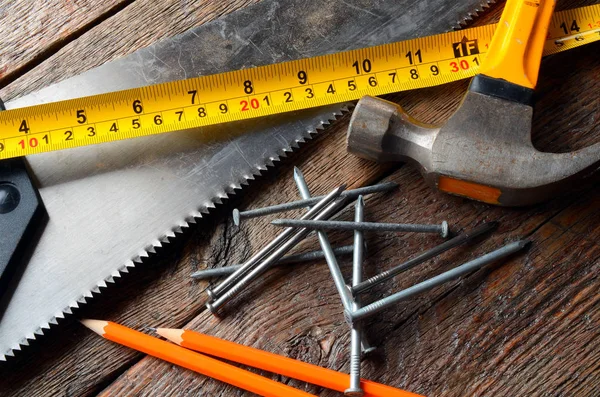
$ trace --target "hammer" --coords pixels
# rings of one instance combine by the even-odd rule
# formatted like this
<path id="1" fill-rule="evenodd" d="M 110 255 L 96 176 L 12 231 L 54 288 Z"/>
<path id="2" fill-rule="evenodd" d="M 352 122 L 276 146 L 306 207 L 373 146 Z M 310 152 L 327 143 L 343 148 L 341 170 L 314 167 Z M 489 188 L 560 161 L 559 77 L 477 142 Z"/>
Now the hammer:
<path id="1" fill-rule="evenodd" d="M 575 179 L 589 176 L 600 168 L 600 143 L 573 152 L 557 154 L 538 151 L 531 143 L 532 101 L 548 27 L 555 4 L 554 0 L 525 1 L 521 0 L 508 0 L 479 74 L 474 77 L 460 107 L 443 126 L 429 125 L 417 121 L 396 104 L 368 96 L 359 101 L 352 116 L 347 135 L 347 148 L 349 152 L 364 158 L 377 161 L 406 161 L 416 163 L 427 182 L 442 191 L 488 203 L 505 206 L 519 206 L 533 204 L 552 197 Z"/>

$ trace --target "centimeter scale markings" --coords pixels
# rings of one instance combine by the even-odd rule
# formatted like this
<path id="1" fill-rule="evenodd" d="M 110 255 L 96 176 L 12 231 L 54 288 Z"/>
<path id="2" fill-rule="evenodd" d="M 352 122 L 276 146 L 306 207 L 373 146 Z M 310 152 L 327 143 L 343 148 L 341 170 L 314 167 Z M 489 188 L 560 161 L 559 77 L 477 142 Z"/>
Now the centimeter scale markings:
<path id="1" fill-rule="evenodd" d="M 0 112 L 0 159 L 26 155 L 222 123 L 355 100 L 365 95 L 375 96 L 395 92 L 438 85 L 474 76 L 477 72 L 491 40 L 496 24 L 351 51 L 178 81 L 88 97 Z M 600 4 L 554 13 L 544 51 L 545 56 L 600 40 Z"/>

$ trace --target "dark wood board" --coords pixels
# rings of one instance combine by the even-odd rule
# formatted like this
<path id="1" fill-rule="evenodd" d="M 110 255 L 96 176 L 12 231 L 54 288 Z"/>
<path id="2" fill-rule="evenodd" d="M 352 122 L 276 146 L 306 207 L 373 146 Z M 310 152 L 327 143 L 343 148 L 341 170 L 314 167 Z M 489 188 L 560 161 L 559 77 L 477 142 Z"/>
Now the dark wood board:
<path id="1" fill-rule="evenodd" d="M 82 34 L 98 23 L 121 11 L 130 4 L 133 0 L 110 0 L 104 1 L 84 0 L 75 2 L 54 0 L 17 1 L 3 0 L 0 4 L 0 62 L 0 86 L 6 85 L 27 72 L 65 45 L 76 39 Z"/>
<path id="2" fill-rule="evenodd" d="M 446 218 L 457 232 L 485 221 L 500 220 L 502 226 L 492 237 L 469 248 L 456 249 L 375 290 L 370 299 L 380 297 L 477 256 L 511 240 L 528 237 L 534 242 L 527 252 L 439 288 L 367 321 L 367 335 L 380 351 L 362 364 L 365 377 L 430 396 L 538 395 L 597 396 L 600 379 L 598 274 L 600 266 L 600 188 L 597 183 L 573 187 L 566 195 L 538 206 L 521 209 L 496 208 L 431 191 L 412 167 L 396 164 L 378 165 L 347 155 L 344 148 L 348 115 L 256 182 L 241 195 L 218 209 L 157 262 L 136 270 L 77 315 L 116 321 L 140 330 L 145 326 L 188 327 L 220 337 L 342 371 L 348 371 L 349 337 L 340 302 L 325 264 L 321 261 L 272 271 L 228 305 L 226 315 L 218 320 L 204 310 L 206 282 L 193 282 L 188 275 L 199 268 L 221 266 L 242 261 L 274 237 L 279 230 L 266 224 L 271 217 L 249 221 L 236 228 L 229 217 L 233 207 L 252 208 L 297 198 L 297 192 L 291 177 L 294 164 L 302 169 L 314 193 L 324 193 L 343 182 L 354 188 L 383 180 L 394 180 L 402 186 L 396 192 L 367 198 L 366 217 L 371 221 L 437 223 Z M 46 338 L 0 368 L 0 395 L 51 395 L 240 396 L 249 394 L 98 338 L 74 321 L 66 321 Z M 197 4 L 192 11 L 177 1 L 159 3 L 137 1 L 61 49 L 58 53 L 0 92 L 8 98 L 26 92 L 118 56 L 247 4 L 243 2 Z M 534 124 L 534 143 L 542 150 L 568 151 L 600 141 L 599 71 L 599 45 L 595 44 L 545 59 L 542 67 Z M 430 235 L 368 234 L 369 254 L 364 271 L 370 276 L 440 242 L 439 238 Z M 459 82 L 445 86 L 388 96 L 426 122 L 443 122 L 458 105 L 467 83 Z M 272 377 L 321 396 L 342 395 L 276 376 Z M 333 244 L 351 243 L 351 233 L 330 233 Z M 477 23 L 494 20 L 502 9 L 497 5 Z M 304 242 L 298 249 L 316 249 L 319 245 L 314 237 Z M 351 262 L 347 259 L 341 261 L 343 273 L 349 278 Z M 81 54 L 92 47 L 97 57 L 82 59 Z M 559 8 L 568 8 L 582 2 L 559 2 Z M 351 205 L 339 217 L 352 219 Z"/>

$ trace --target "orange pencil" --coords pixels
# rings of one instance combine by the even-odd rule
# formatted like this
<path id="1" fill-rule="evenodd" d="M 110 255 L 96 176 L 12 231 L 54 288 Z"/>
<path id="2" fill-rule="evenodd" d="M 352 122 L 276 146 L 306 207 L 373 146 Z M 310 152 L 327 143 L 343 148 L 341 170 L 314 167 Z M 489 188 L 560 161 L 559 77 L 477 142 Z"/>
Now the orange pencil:
<path id="1" fill-rule="evenodd" d="M 191 370 L 249 391 L 262 396 L 271 397 L 302 397 L 315 396 L 291 387 L 214 359 L 162 340 L 128 328 L 112 322 L 88 319 L 80 321 L 88 328 L 107 339 Z"/>
<path id="2" fill-rule="evenodd" d="M 350 376 L 339 372 L 278 355 L 199 333 L 190 330 L 159 328 L 155 331 L 167 339 L 183 347 L 210 355 L 303 381 L 337 391 L 344 392 L 350 384 Z M 367 380 L 361 379 L 361 387 L 365 392 L 364 397 L 423 397 L 419 395 Z"/>

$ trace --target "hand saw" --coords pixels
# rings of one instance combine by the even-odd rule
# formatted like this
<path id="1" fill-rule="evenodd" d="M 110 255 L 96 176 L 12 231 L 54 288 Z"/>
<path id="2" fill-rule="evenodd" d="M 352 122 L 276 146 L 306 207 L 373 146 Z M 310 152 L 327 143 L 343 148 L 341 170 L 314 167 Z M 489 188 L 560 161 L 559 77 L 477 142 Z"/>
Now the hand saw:
<path id="1" fill-rule="evenodd" d="M 204 128 L 201 135 L 193 130 L 36 155 L 27 159 L 39 186 L 39 191 L 48 213 L 49 220 L 9 300 L 5 300 L 0 325 L 0 361 L 6 359 L 97 294 L 129 268 L 141 264 L 142 260 L 228 197 L 335 119 L 348 109 L 348 103 L 277 116 Z M 8 109 L 96 94 L 204 75 L 331 53 L 444 32 L 456 27 L 493 1 L 475 0 L 452 1 L 442 0 L 364 1 L 266 0 L 219 19 L 23 97 L 7 102 Z M 219 140 L 209 140 L 207 136 L 219 136 Z"/>

